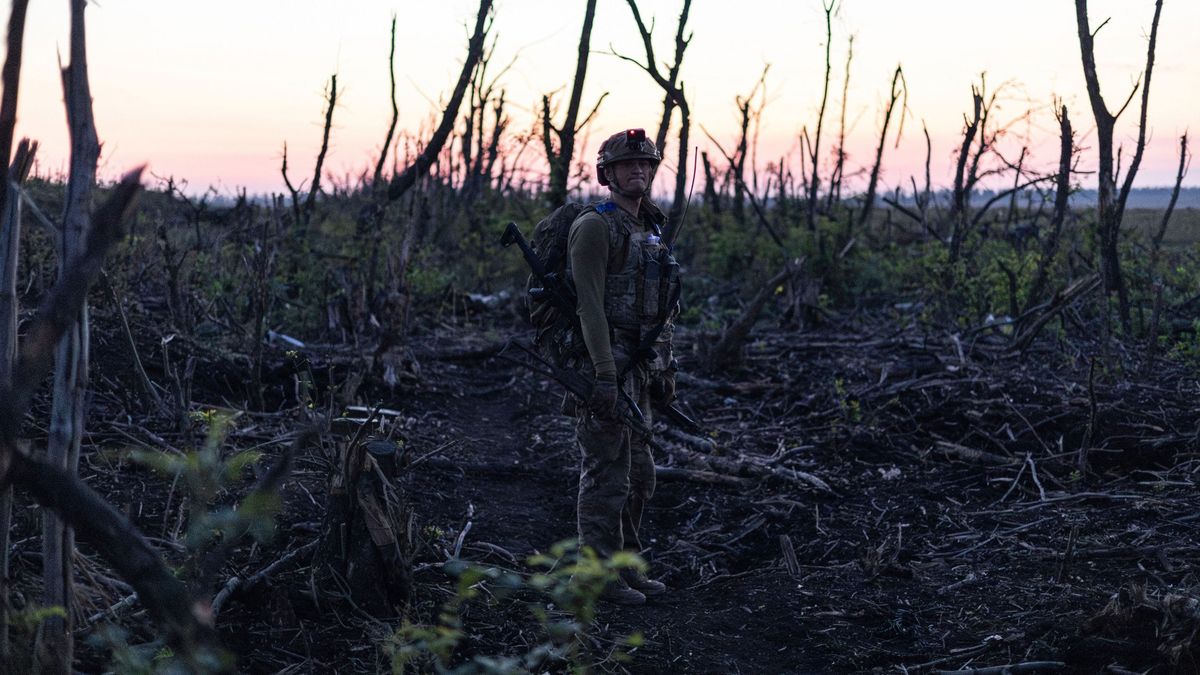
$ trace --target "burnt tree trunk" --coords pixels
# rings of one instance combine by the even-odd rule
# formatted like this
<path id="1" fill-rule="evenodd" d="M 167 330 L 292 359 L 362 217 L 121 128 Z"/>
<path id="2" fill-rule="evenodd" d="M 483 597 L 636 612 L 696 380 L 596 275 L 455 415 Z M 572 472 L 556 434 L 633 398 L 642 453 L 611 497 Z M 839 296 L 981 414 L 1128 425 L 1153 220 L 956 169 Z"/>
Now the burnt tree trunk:
<path id="1" fill-rule="evenodd" d="M 0 362 L 5 370 L 0 377 L 0 391 L 12 388 L 12 365 L 15 361 L 17 312 L 15 280 L 19 234 L 19 202 L 15 206 L 12 202 L 19 199 L 19 192 L 7 188 L 17 174 L 16 168 L 10 173 L 9 161 L 15 127 L 27 0 L 13 0 L 11 7 L 7 36 L 7 53 L 2 72 L 3 95 L 0 99 L 0 187 L 0 216 L 3 220 L 0 230 L 0 239 L 6 248 L 0 262 L 4 267 L 0 280 L 0 296 L 9 303 L 0 315 L 0 335 L 4 336 L 5 342 L 0 349 Z M 0 669 L 9 667 L 8 615 L 9 533 L 11 522 L 12 488 L 0 480 Z M 4 475 L 5 463 L 0 456 L 0 479 Z"/>
<path id="2" fill-rule="evenodd" d="M 1117 186 L 1119 166 L 1114 165 L 1114 130 L 1117 119 L 1124 110 L 1124 106 L 1114 114 L 1110 112 L 1102 96 L 1096 68 L 1094 34 L 1090 29 L 1087 11 L 1087 0 L 1075 0 L 1077 27 L 1083 69 L 1090 103 L 1096 123 L 1099 161 L 1098 176 L 1097 238 L 1101 255 L 1101 264 L 1106 298 L 1117 295 L 1122 326 L 1127 334 L 1131 329 L 1131 312 L 1127 286 L 1121 270 L 1119 254 L 1119 240 L 1125 205 L 1145 149 L 1148 100 L 1155 55 L 1157 33 L 1163 0 L 1157 0 L 1149 36 L 1144 81 L 1139 84 L 1142 93 L 1137 142 L 1133 156 L 1119 190 Z"/>
<path id="3" fill-rule="evenodd" d="M 1069 199 L 1071 188 L 1070 176 L 1073 151 L 1073 133 L 1066 106 L 1060 108 L 1059 116 L 1060 130 L 1060 160 L 1056 183 L 1055 205 L 1049 232 L 1044 244 L 1040 264 L 1026 301 L 1026 308 L 1032 307 L 1040 303 L 1045 293 L 1049 277 L 1060 244 L 1062 231 L 1069 209 Z"/>
<path id="4" fill-rule="evenodd" d="M 898 65 L 894 73 L 890 93 L 890 99 L 884 114 L 883 124 L 875 156 L 875 160 L 870 174 L 867 191 L 864 200 L 863 209 L 858 220 L 859 227 L 864 228 L 868 226 L 873 209 L 881 166 L 883 151 L 885 146 L 889 125 L 897 102 L 900 98 L 900 93 L 897 89 L 898 85 L 902 85 L 906 95 L 906 84 L 901 66 Z M 900 129 L 902 134 L 904 112 L 902 108 L 901 114 Z M 845 238 L 847 242 L 851 239 L 853 233 L 848 231 Z M 897 145 L 900 140 L 897 136 Z"/>
<path id="5" fill-rule="evenodd" d="M 5 210 L 0 216 L 0 388 L 11 388 L 17 350 L 19 304 L 16 281 L 18 272 L 22 202 L 20 186 L 30 171 L 38 143 L 22 139 L 8 175 L 9 186 Z M 0 667 L 5 666 L 9 656 L 8 633 L 8 610 L 9 540 L 13 499 L 11 486 L 0 490 Z"/>
<path id="6" fill-rule="evenodd" d="M 831 72 L 832 15 L 837 4 L 836 0 L 823 1 L 822 7 L 825 15 L 826 34 L 825 47 L 825 63 L 822 98 L 818 114 L 814 136 L 809 146 L 809 156 L 811 163 L 811 173 L 809 177 L 806 210 L 806 222 L 810 232 L 816 232 L 816 219 L 817 215 L 820 184 L 820 149 L 823 126 L 828 100 Z"/>
<path id="7" fill-rule="evenodd" d="M 953 265 L 958 261 L 962 250 L 962 240 L 966 233 L 966 223 L 971 191 L 973 186 L 967 167 L 971 148 L 977 133 L 981 133 L 984 111 L 982 92 L 972 87 L 973 111 L 971 118 L 965 118 L 965 125 L 961 147 L 956 162 L 950 213 L 948 219 L 952 228 L 949 243 L 949 264 Z"/>
<path id="8" fill-rule="evenodd" d="M 652 41 L 652 28 L 647 28 L 640 15 L 635 0 L 627 0 L 641 36 L 646 54 L 646 64 L 628 58 L 644 70 L 664 91 L 664 109 L 656 137 L 657 147 L 665 157 L 665 140 L 674 108 L 678 107 L 680 114 L 679 143 L 673 201 L 668 216 L 668 230 L 672 233 L 667 240 L 674 240 L 674 234 L 682 220 L 687 197 L 686 193 L 690 126 L 690 111 L 682 85 L 677 80 L 683 57 L 692 35 L 685 36 L 686 24 L 690 9 L 691 0 L 685 0 L 679 17 L 675 39 L 675 59 L 665 75 L 658 68 Z"/>
<path id="9" fill-rule="evenodd" d="M 561 127 L 554 127 L 551 122 L 550 100 L 548 95 L 543 97 L 542 125 L 543 129 L 543 142 L 550 168 L 549 186 L 547 196 L 550 208 L 556 208 L 566 202 L 569 187 L 570 167 L 574 152 L 575 137 L 581 126 L 578 120 L 590 49 L 590 41 L 596 7 L 596 0 L 587 0 L 578 49 L 576 68 L 566 116 Z M 558 139 L 558 149 L 553 148 L 552 135 Z M 595 112 L 585 117 L 585 124 Z"/>
<path id="10" fill-rule="evenodd" d="M 1185 132 L 1180 139 L 1180 158 L 1176 178 L 1168 204 L 1161 218 L 1159 227 L 1152 240 L 1151 258 L 1149 268 L 1152 281 L 1157 282 L 1159 274 L 1157 269 L 1163 240 L 1178 200 L 1183 180 L 1187 173 L 1190 165 L 1189 138 Z"/>
<path id="11" fill-rule="evenodd" d="M 69 522 L 137 593 L 138 598 L 167 632 L 169 645 L 190 664 L 213 657 L 215 635 L 201 608 L 191 600 L 184 585 L 162 562 L 157 553 L 127 518 L 91 490 L 73 471 L 30 456 L 18 439 L 21 423 L 41 382 L 51 371 L 57 345 L 76 320 L 88 292 L 99 275 L 104 257 L 123 234 L 122 225 L 139 190 L 142 167 L 127 175 L 90 220 L 89 240 L 77 256 L 64 266 L 64 273 L 44 299 L 21 340 L 11 387 L 0 387 L 0 489 L 12 485 L 25 488 L 37 502 Z"/>
<path id="12" fill-rule="evenodd" d="M 62 235 L 59 254 L 60 279 L 67 275 L 67 264 L 85 250 L 89 227 L 93 188 L 100 151 L 92 110 L 92 102 L 88 77 L 84 12 L 87 0 L 71 0 L 70 63 L 61 71 L 70 137 L 71 157 L 62 222 Z M 58 343 L 55 358 L 52 410 L 48 436 L 47 462 L 73 474 L 77 471 L 83 431 L 89 363 L 89 336 L 88 307 L 85 300 L 80 306 L 74 321 Z M 72 630 L 74 532 L 54 513 L 47 512 L 43 519 L 43 602 L 49 606 L 61 606 L 67 611 L 64 618 L 51 618 L 43 624 L 37 655 L 44 673 L 70 673 L 73 659 Z"/>

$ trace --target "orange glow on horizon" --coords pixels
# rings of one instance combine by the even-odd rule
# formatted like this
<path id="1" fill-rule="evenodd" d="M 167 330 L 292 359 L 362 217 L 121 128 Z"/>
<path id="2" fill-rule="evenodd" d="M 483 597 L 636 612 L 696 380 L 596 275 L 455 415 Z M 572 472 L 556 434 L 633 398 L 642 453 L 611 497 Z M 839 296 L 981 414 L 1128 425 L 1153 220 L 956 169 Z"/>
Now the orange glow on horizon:
<path id="1" fill-rule="evenodd" d="M 315 0 L 212 1 L 203 5 L 127 0 L 88 8 L 89 67 L 99 134 L 105 146 L 100 175 L 107 179 L 146 161 L 156 175 L 186 179 L 195 193 L 212 184 L 225 193 L 241 185 L 256 193 L 283 191 L 279 170 L 283 144 L 287 142 L 293 182 L 310 176 L 320 138 L 325 86 L 331 73 L 338 72 L 339 92 L 327 169 L 337 176 L 355 175 L 374 163 L 390 115 L 386 62 L 391 11 L 398 13 L 397 75 L 401 127 L 411 135 L 426 128 L 457 76 L 475 3 L 464 0 L 443 3 L 379 2 L 344 6 Z M 1016 0 L 999 16 L 994 6 L 948 0 L 908 3 L 846 0 L 833 28 L 832 75 L 821 153 L 829 158 L 837 135 L 848 37 L 855 36 L 846 119 L 850 171 L 863 172 L 873 161 L 888 85 L 897 62 L 903 65 L 910 92 L 900 147 L 894 145 L 897 117 L 884 152 L 881 191 L 923 180 L 925 153 L 922 121 L 930 128 L 934 184 L 948 183 L 972 84 L 986 71 L 989 89 L 1006 83 L 996 115 L 1006 120 L 1030 115 L 1013 126 L 1003 144 L 1014 158 L 1022 141 L 1030 147 L 1029 165 L 1046 170 L 1057 160 L 1058 140 L 1051 102 L 1060 97 L 1070 109 L 1085 171 L 1095 169 L 1094 124 L 1084 88 L 1072 4 Z M 692 143 L 723 164 L 704 127 L 729 150 L 737 136 L 736 96 L 749 93 L 766 63 L 770 65 L 758 145 L 759 169 L 785 155 L 793 173 L 801 171 L 797 137 L 817 120 L 824 64 L 824 24 L 819 1 L 745 0 L 739 3 L 693 3 L 689 26 L 694 35 L 680 74 L 693 111 Z M 573 72 L 583 4 L 533 0 L 499 0 L 493 32 L 499 37 L 490 73 L 514 63 L 502 80 L 511 114 L 510 134 L 531 131 L 542 93 L 553 92 L 563 108 Z M 1152 133 L 1137 185 L 1171 184 L 1178 162 L 1178 136 L 1200 122 L 1200 54 L 1190 33 L 1200 22 L 1200 3 L 1166 0 L 1148 111 Z M 584 98 L 585 113 L 605 91 L 609 94 L 575 159 L 589 161 L 599 140 L 615 129 L 640 126 L 652 133 L 660 115 L 662 93 L 643 71 L 609 54 L 609 49 L 643 60 L 644 53 L 625 2 L 608 2 L 598 8 Z M 30 6 L 26 39 L 18 133 L 41 141 L 38 171 L 44 175 L 58 175 L 66 165 L 67 145 L 55 53 L 67 43 L 66 3 Z M 1091 0 L 1092 27 L 1112 16 L 1096 40 L 1103 90 L 1110 109 L 1119 107 L 1142 71 L 1153 2 Z M 660 61 L 671 57 L 679 0 L 642 1 L 643 17 L 657 17 L 655 39 Z M 1118 138 L 1129 150 L 1136 135 L 1137 100 L 1118 125 Z M 676 153 L 673 132 L 659 186 L 673 174 Z M 542 155 L 536 142 L 525 152 L 531 159 Z"/>

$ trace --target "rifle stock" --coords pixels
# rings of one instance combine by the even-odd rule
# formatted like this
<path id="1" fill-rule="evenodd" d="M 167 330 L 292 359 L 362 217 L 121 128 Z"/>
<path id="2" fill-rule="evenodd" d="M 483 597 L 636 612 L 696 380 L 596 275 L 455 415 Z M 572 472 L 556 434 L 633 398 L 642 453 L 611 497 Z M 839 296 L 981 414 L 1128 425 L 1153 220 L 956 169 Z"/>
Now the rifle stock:
<path id="1" fill-rule="evenodd" d="M 516 224 L 510 221 L 506 226 L 500 238 L 501 245 L 506 248 L 514 244 L 518 246 L 525 261 L 541 284 L 541 288 L 531 288 L 529 292 L 532 299 L 539 300 L 549 298 L 566 316 L 575 316 L 575 302 L 572 291 L 557 274 L 546 270 L 530 244 Z"/>

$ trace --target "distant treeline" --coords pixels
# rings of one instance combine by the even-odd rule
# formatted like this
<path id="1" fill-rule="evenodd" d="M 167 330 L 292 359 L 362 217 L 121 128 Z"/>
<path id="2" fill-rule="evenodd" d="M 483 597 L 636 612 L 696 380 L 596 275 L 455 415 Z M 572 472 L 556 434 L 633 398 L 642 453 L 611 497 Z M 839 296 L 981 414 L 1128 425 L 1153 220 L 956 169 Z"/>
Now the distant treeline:
<path id="1" fill-rule="evenodd" d="M 1134 209 L 1163 209 L 1168 205 L 1172 191 L 1172 187 L 1154 187 L 1150 188 L 1136 188 L 1131 191 L 1128 199 L 1127 208 Z M 1200 208 L 1200 187 L 1182 187 L 1176 205 L 1176 209 Z M 1097 202 L 1097 191 L 1090 189 L 1075 191 L 1070 198 L 1070 205 L 1077 208 L 1095 206 Z M 971 205 L 976 206 L 984 205 L 998 193 L 994 190 L 978 190 L 971 195 Z M 1018 203 L 1025 201 L 1030 195 L 1036 203 L 1042 199 L 1036 192 L 1022 192 L 1018 198 Z M 914 203 L 912 194 L 903 194 L 899 202 L 906 205 Z M 945 190 L 937 193 L 940 198 L 949 198 L 950 192 Z"/>
<path id="2" fill-rule="evenodd" d="M 1167 206 L 1171 196 L 1172 187 L 1134 188 L 1130 193 L 1126 208 L 1137 209 L 1161 209 Z M 1182 187 L 1175 208 L 1200 208 L 1200 187 Z M 1072 195 L 1070 203 L 1074 206 L 1091 206 L 1096 204 L 1098 193 L 1094 190 L 1080 190 Z"/>

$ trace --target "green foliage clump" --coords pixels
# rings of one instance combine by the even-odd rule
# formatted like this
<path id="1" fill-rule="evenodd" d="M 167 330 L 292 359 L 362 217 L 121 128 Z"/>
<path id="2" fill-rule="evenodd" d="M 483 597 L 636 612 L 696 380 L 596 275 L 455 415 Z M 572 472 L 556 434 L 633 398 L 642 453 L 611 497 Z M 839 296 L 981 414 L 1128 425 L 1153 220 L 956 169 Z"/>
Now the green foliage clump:
<path id="1" fill-rule="evenodd" d="M 590 547 L 579 547 L 573 540 L 554 544 L 548 555 L 538 554 L 527 559 L 527 564 L 536 571 L 527 577 L 514 572 L 457 561 L 446 563 L 444 570 L 457 578 L 456 594 L 444 604 L 436 624 L 405 623 L 380 646 L 394 674 L 434 672 L 444 675 L 514 675 L 563 670 L 579 674 L 591 672 L 595 657 L 587 652 L 586 638 L 596 614 L 596 604 L 606 585 L 614 581 L 622 568 L 645 570 L 645 563 L 635 554 L 621 551 L 610 558 L 599 557 Z M 481 598 L 485 594 L 499 601 L 517 595 L 527 598 L 526 606 L 543 630 L 543 639 L 522 654 L 504 655 L 478 655 L 454 666 L 454 656 L 468 636 L 461 617 L 466 605 Z M 641 634 L 635 634 L 619 640 L 620 646 L 604 657 L 619 663 L 628 662 L 631 651 L 644 643 Z"/>
<path id="2" fill-rule="evenodd" d="M 219 507 L 215 501 L 250 467 L 258 463 L 264 455 L 257 451 L 241 451 L 223 458 L 221 447 L 235 416 L 219 409 L 192 412 L 191 419 L 206 428 L 206 438 L 200 448 L 179 454 L 135 449 L 131 454 L 134 461 L 150 467 L 163 475 L 182 478 L 191 503 L 191 510 L 186 545 L 193 550 L 202 549 L 219 540 L 247 533 L 261 541 L 269 537 L 274 531 L 274 517 L 280 509 L 279 495 L 251 493 L 237 506 Z"/>
<path id="3" fill-rule="evenodd" d="M 231 654 L 202 650 L 197 651 L 186 661 L 182 659 L 169 647 L 158 641 L 135 645 L 130 644 L 130 635 L 120 628 L 109 624 L 98 628 L 87 640 L 93 647 L 109 650 L 112 655 L 109 668 L 116 675 L 188 675 L 230 672 L 235 664 Z"/>
<path id="4" fill-rule="evenodd" d="M 274 491 L 254 491 L 243 498 L 239 504 L 222 505 L 228 493 L 247 471 L 262 460 L 263 454 L 257 451 L 240 451 L 223 457 L 222 446 L 237 416 L 223 410 L 209 409 L 191 412 L 189 421 L 205 433 L 205 439 L 199 448 L 180 453 L 137 450 L 130 452 L 132 460 L 174 480 L 181 480 L 190 506 L 187 534 L 183 537 L 189 559 L 177 572 L 185 582 L 197 588 L 199 593 L 208 594 L 212 590 L 204 587 L 213 571 L 213 561 L 205 557 L 220 547 L 231 546 L 246 534 L 262 543 L 275 533 L 275 518 L 281 507 L 281 500 Z M 111 650 L 111 670 L 122 675 L 164 675 L 227 672 L 233 667 L 234 656 L 224 651 L 197 650 L 185 657 L 174 653 L 160 642 L 134 646 L 129 644 L 127 633 L 114 626 L 105 626 L 92 637 L 94 646 Z"/>

